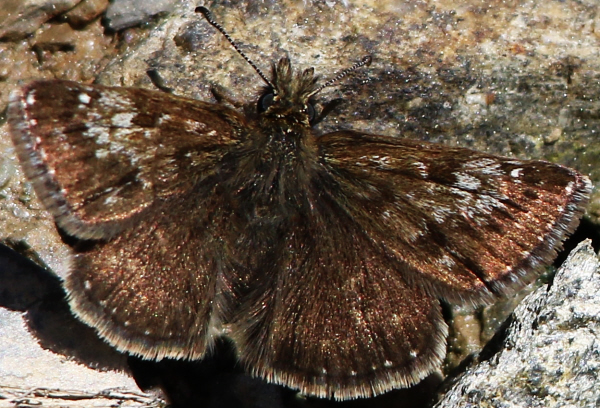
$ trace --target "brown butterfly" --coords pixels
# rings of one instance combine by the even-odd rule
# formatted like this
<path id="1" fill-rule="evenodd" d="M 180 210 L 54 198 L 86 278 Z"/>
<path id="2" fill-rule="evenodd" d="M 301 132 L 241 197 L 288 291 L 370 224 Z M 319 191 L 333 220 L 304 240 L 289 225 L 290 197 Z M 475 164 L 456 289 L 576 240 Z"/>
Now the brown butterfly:
<path id="1" fill-rule="evenodd" d="M 415 384 L 438 367 L 444 357 L 447 326 L 442 317 L 439 299 L 480 305 L 513 292 L 535 277 L 536 268 L 549 264 L 564 239 L 577 225 L 591 191 L 591 181 L 574 170 L 547 162 L 505 158 L 463 149 L 359 132 L 340 131 L 317 136 L 311 128 L 312 97 L 326 85 L 318 86 L 312 68 L 295 75 L 287 58 L 280 59 L 269 80 L 251 63 L 267 84 L 256 113 L 246 116 L 234 108 L 141 89 L 117 88 L 55 80 L 34 82 L 12 95 L 7 115 L 18 156 L 41 201 L 66 233 L 94 243 L 75 254 L 66 284 L 73 312 L 117 349 L 150 359 L 174 358 L 202 359 L 218 336 L 228 336 L 253 374 L 313 396 L 345 399 L 370 396 Z M 209 22 L 223 32 L 205 8 L 199 8 Z"/>

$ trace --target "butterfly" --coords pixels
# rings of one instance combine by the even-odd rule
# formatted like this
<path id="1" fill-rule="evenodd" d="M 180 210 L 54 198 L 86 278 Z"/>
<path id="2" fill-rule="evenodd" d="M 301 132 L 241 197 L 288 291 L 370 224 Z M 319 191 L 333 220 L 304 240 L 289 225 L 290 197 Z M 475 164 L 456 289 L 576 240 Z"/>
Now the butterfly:
<path id="1" fill-rule="evenodd" d="M 279 59 L 268 79 L 244 54 L 266 84 L 254 114 L 220 103 L 203 102 L 156 91 L 83 84 L 58 80 L 33 82 L 10 96 L 8 120 L 17 155 L 41 202 L 64 232 L 90 244 L 75 250 L 65 284 L 73 313 L 117 349 L 148 359 L 203 359 L 219 336 L 231 338 L 242 361 L 254 375 L 313 396 L 343 400 L 374 395 L 415 384 L 441 365 L 448 328 L 441 314 L 440 300 L 479 305 L 510 294 L 535 278 L 536 270 L 551 262 L 565 237 L 575 229 L 591 192 L 590 180 L 573 169 L 546 162 L 506 158 L 465 149 L 349 130 L 317 135 L 312 127 L 315 95 L 322 89 L 312 68 L 295 73 L 288 58 Z M 205 8 L 200 8 L 207 21 L 224 33 Z"/>

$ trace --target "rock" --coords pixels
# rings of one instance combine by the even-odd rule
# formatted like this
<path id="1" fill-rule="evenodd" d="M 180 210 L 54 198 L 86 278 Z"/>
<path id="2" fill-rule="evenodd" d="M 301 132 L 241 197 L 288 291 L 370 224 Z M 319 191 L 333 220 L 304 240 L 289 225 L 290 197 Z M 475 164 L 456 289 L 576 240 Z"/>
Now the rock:
<path id="1" fill-rule="evenodd" d="M 72 8 L 82 0 L 10 0 L 2 3 L 2 8 L 0 8 L 0 39 L 5 40 L 15 40 L 23 38 L 37 30 L 41 25 L 52 18 L 61 14 Z"/>
<path id="2" fill-rule="evenodd" d="M 73 26 L 78 27 L 82 27 L 96 18 L 106 10 L 109 4 L 109 0 L 84 0 L 66 14 L 67 21 Z"/>
<path id="3" fill-rule="evenodd" d="M 600 262 L 588 240 L 580 244 L 571 254 L 557 273 L 552 284 L 542 286 L 527 297 L 515 310 L 500 350 L 489 356 L 489 349 L 482 352 L 479 364 L 469 367 L 463 375 L 451 380 L 453 386 L 435 406 L 441 408 L 476 407 L 496 407 L 500 408 L 525 407 L 598 407 L 600 402 L 600 387 L 597 382 L 600 369 Z"/>
<path id="4" fill-rule="evenodd" d="M 120 1 L 112 2 L 107 9 L 106 17 L 109 27 L 114 30 L 120 30 L 131 27 L 146 21 L 151 17 L 166 12 L 172 11 L 176 2 L 175 0 L 155 0 L 151 1 L 143 0 L 122 0 Z"/>
<path id="5" fill-rule="evenodd" d="M 90 407 L 93 401 L 111 402 L 123 407 L 157 407 L 159 402 L 155 396 L 141 392 L 129 374 L 125 355 L 119 353 L 100 340 L 92 329 L 84 325 L 72 316 L 66 303 L 60 281 L 56 276 L 3 245 L 0 246 L 0 327 L 0 407 L 32 406 L 37 405 L 51 406 Z"/>

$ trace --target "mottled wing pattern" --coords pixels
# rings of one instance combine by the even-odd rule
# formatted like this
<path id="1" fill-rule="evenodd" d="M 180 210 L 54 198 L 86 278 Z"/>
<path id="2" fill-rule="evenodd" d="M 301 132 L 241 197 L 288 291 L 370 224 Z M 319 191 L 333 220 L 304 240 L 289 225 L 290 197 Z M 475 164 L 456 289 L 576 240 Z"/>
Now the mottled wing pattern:
<path id="1" fill-rule="evenodd" d="M 345 131 L 324 135 L 318 139 L 322 169 L 315 172 L 303 203 L 300 199 L 297 212 L 271 234 L 240 236 L 240 254 L 253 243 L 270 250 L 263 254 L 248 254 L 249 261 L 241 262 L 261 272 L 261 284 L 247 298 L 232 326 L 232 333 L 243 359 L 258 375 L 315 396 L 346 399 L 377 394 L 414 384 L 438 367 L 444 357 L 447 328 L 441 316 L 438 298 L 482 303 L 521 287 L 531 279 L 536 266 L 550 262 L 565 235 L 574 230 L 591 187 L 588 179 L 565 167 L 541 161 L 521 161 L 437 145 Z"/>
<path id="2" fill-rule="evenodd" d="M 191 189 L 203 177 L 207 177 L 214 173 L 224 154 L 239 141 L 235 131 L 244 120 L 238 113 L 221 106 L 141 89 L 92 86 L 66 81 L 44 81 L 33 83 L 11 96 L 9 115 L 13 138 L 20 160 L 39 197 L 47 208 L 56 218 L 57 223 L 70 234 L 83 239 L 109 238 L 134 223 L 137 218 L 156 198 L 166 198 Z M 47 101 L 55 101 L 50 107 Z"/>
<path id="3" fill-rule="evenodd" d="M 72 309 L 85 322 L 98 329 L 99 333 L 117 348 L 150 358 L 172 357 L 201 358 L 219 328 L 225 302 L 219 284 L 223 266 L 222 245 L 218 243 L 219 212 L 223 205 L 215 200 L 218 166 L 227 152 L 240 141 L 236 131 L 243 121 L 239 114 L 223 107 L 146 90 L 85 85 L 66 81 L 49 81 L 34 83 L 12 95 L 8 115 L 18 156 L 40 199 L 66 232 L 81 239 L 95 239 L 95 244 L 76 255 L 66 283 Z"/>
<path id="4" fill-rule="evenodd" d="M 524 284 L 536 271 L 537 266 L 551 262 L 566 235 L 575 230 L 592 187 L 589 179 L 566 167 L 542 161 L 523 161 L 484 154 L 470 150 L 389 137 L 348 132 L 331 133 L 319 138 L 322 161 L 337 181 L 339 199 L 349 217 L 370 232 L 369 240 L 387 255 L 390 262 L 401 275 L 411 283 L 420 285 L 428 294 L 452 301 L 471 301 L 477 303 L 490 300 L 498 295 L 510 293 Z"/>

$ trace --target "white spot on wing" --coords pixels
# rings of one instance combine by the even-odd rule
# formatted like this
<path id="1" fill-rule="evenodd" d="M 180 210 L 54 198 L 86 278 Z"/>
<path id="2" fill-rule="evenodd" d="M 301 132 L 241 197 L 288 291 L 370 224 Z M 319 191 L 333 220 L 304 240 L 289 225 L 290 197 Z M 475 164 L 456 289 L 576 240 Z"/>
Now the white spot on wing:
<path id="1" fill-rule="evenodd" d="M 88 129 L 83 133 L 83 137 L 95 139 L 96 143 L 101 144 L 105 144 L 109 142 L 109 134 L 108 130 L 104 127 L 100 126 L 93 126 Z"/>
<path id="2" fill-rule="evenodd" d="M 31 90 L 27 95 L 26 100 L 27 105 L 31 106 L 32 105 L 34 104 L 36 100 L 35 95 L 35 90 Z"/>
<path id="3" fill-rule="evenodd" d="M 496 160 L 488 158 L 482 158 L 476 160 L 465 162 L 462 167 L 468 171 L 476 171 L 483 175 L 490 176 L 501 176 L 505 174 L 501 169 L 501 163 Z"/>
<path id="4" fill-rule="evenodd" d="M 109 151 L 105 149 L 96 149 L 94 153 L 95 153 L 96 158 L 100 159 L 100 160 L 104 159 L 109 155 Z"/>
<path id="5" fill-rule="evenodd" d="M 444 254 L 441 258 L 437 260 L 437 262 L 438 264 L 447 268 L 450 269 L 455 265 L 455 261 L 453 258 L 446 254 Z"/>
<path id="6" fill-rule="evenodd" d="M 108 206 L 113 205 L 118 201 L 116 197 L 114 196 L 108 196 L 110 197 L 106 197 L 104 201 L 104 204 Z"/>
<path id="7" fill-rule="evenodd" d="M 506 209 L 506 206 L 497 198 L 490 195 L 479 195 L 473 206 L 467 210 L 469 217 L 475 220 L 478 225 L 484 225 L 488 217 L 494 209 L 501 210 Z"/>
<path id="8" fill-rule="evenodd" d="M 100 104 L 108 107 L 112 110 L 119 110 L 132 112 L 136 112 L 135 105 L 132 101 L 119 92 L 111 90 L 105 90 L 101 93 L 101 97 L 97 100 Z"/>
<path id="9" fill-rule="evenodd" d="M 169 121 L 173 118 L 170 115 L 166 114 L 162 114 L 158 119 L 158 124 L 160 125 L 166 122 L 167 121 Z"/>
<path id="10" fill-rule="evenodd" d="M 79 101 L 83 104 L 87 105 L 91 101 L 91 97 L 88 94 L 84 93 L 80 93 L 78 96 Z"/>
<path id="11" fill-rule="evenodd" d="M 513 169 L 510 174 L 512 178 L 518 178 L 520 177 L 523 170 L 522 168 L 515 168 L 517 169 Z"/>
<path id="12" fill-rule="evenodd" d="M 572 182 L 567 183 L 569 184 L 565 187 L 565 192 L 568 194 L 572 194 L 573 190 L 574 182 L 570 181 Z"/>
<path id="13" fill-rule="evenodd" d="M 200 122 L 190 119 L 186 119 L 184 122 L 187 130 L 191 132 L 204 133 L 204 132 L 207 128 L 206 124 L 202 122 Z"/>
<path id="14" fill-rule="evenodd" d="M 420 162 L 415 162 L 414 165 L 416 167 L 419 174 L 424 179 L 428 177 L 428 169 L 426 165 L 424 163 Z"/>
<path id="15" fill-rule="evenodd" d="M 133 118 L 138 114 L 133 112 L 128 112 L 126 113 L 119 113 L 114 115 L 111 119 L 111 121 L 112 125 L 117 127 L 124 128 L 131 127 Z"/>
<path id="16" fill-rule="evenodd" d="M 433 211 L 432 215 L 436 222 L 440 224 L 444 223 L 447 218 L 453 214 L 453 212 L 451 208 L 440 206 L 432 206 Z"/>
<path id="17" fill-rule="evenodd" d="M 454 185 L 458 188 L 463 190 L 474 191 L 478 190 L 481 186 L 481 181 L 477 178 L 469 174 L 462 172 L 457 172 L 453 173 L 457 180 Z"/>

